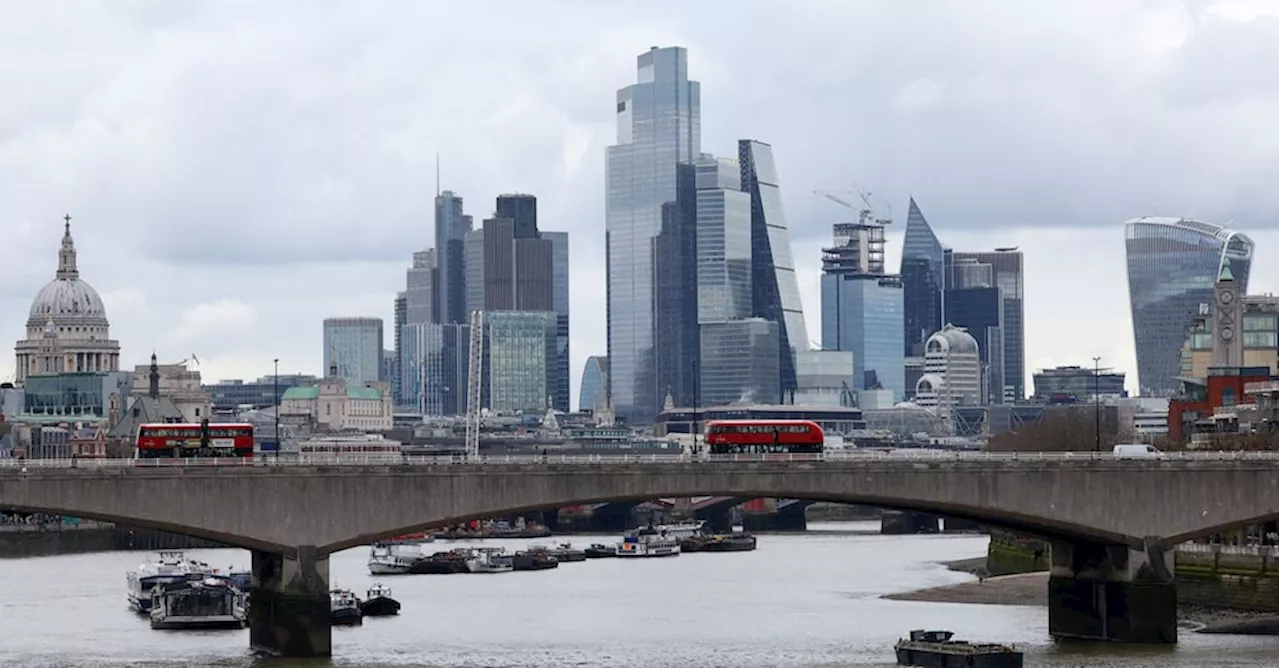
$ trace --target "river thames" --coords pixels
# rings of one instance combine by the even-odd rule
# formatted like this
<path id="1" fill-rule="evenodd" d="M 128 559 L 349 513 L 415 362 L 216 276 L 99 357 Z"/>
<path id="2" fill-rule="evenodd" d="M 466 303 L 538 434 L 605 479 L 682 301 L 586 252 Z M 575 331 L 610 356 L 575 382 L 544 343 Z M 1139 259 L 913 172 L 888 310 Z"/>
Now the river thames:
<path id="1" fill-rule="evenodd" d="M 987 538 L 973 535 L 870 536 L 877 523 L 815 523 L 806 534 L 760 536 L 754 553 L 696 554 L 653 560 L 607 559 L 565 564 L 554 570 L 488 575 L 381 577 L 404 607 L 399 617 L 367 619 L 362 627 L 334 628 L 332 661 L 261 661 L 248 649 L 248 631 L 157 632 L 125 606 L 125 573 L 149 556 L 144 552 L 119 552 L 3 560 L 0 564 L 0 666 L 318 666 L 500 666 L 504 667 L 609 666 L 616 668 L 668 666 L 893 666 L 892 644 L 912 628 L 945 628 L 965 639 L 1013 643 L 1026 653 L 1026 666 L 1176 667 L 1277 665 L 1275 637 L 1202 635 L 1183 630 L 1175 647 L 1055 644 L 1048 638 L 1045 608 L 881 600 L 880 595 L 969 581 L 972 576 L 947 570 L 940 562 L 984 555 Z M 332 584 L 363 593 L 374 580 L 366 569 L 367 547 L 335 554 L 330 562 Z M 214 566 L 248 568 L 249 555 L 241 549 L 189 551 Z M 611 536 L 574 536 L 575 546 L 617 540 Z M 486 545 L 519 547 L 531 541 L 484 541 Z M 436 541 L 427 551 L 469 542 Z"/>

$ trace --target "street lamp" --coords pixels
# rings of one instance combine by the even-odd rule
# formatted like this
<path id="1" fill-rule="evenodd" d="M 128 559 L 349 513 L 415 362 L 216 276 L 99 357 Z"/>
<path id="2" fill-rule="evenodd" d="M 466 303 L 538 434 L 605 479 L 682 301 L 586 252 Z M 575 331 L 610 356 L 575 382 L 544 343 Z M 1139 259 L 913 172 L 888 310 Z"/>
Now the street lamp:
<path id="1" fill-rule="evenodd" d="M 1100 408 L 1099 377 L 1100 370 L 1099 363 L 1101 358 L 1095 355 L 1092 359 L 1094 362 L 1095 420 L 1095 452 L 1100 452 Z"/>
<path id="2" fill-rule="evenodd" d="M 273 360 L 274 369 L 273 384 L 273 393 L 275 402 L 274 423 L 275 449 L 277 456 L 281 448 L 280 440 L 280 420 L 281 398 L 279 390 L 279 379 L 278 366 L 279 358 Z"/>

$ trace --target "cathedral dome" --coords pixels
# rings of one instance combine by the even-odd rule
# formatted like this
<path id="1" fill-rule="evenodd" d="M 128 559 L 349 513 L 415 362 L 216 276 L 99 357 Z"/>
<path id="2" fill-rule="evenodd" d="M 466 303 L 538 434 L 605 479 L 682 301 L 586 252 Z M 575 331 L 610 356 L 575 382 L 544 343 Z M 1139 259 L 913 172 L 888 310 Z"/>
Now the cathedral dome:
<path id="1" fill-rule="evenodd" d="M 50 321 L 59 326 L 93 325 L 104 326 L 108 324 L 104 304 L 97 291 L 79 277 L 74 242 L 71 236 L 68 216 L 59 254 L 58 267 L 54 279 L 45 285 L 37 294 L 32 303 L 29 313 L 28 328 L 41 328 Z"/>

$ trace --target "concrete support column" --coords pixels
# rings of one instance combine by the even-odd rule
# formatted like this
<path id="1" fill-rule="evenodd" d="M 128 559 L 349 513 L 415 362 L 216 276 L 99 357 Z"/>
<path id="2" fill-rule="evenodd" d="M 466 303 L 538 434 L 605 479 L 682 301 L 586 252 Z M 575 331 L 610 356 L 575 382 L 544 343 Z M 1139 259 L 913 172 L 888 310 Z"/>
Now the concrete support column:
<path id="1" fill-rule="evenodd" d="M 810 504 L 805 501 L 795 501 L 785 504 L 779 504 L 774 531 L 795 531 L 804 532 L 807 528 L 806 510 Z"/>
<path id="2" fill-rule="evenodd" d="M 327 557 L 318 557 L 315 546 L 298 546 L 296 557 L 258 551 L 252 551 L 252 583 L 248 615 L 251 647 L 256 651 L 282 657 L 299 658 L 331 656 L 332 651 L 330 617 L 329 578 L 329 562 Z"/>
<path id="3" fill-rule="evenodd" d="M 1158 539 L 1147 539 L 1143 550 L 1135 550 L 1125 546 L 1053 542 L 1051 546 L 1052 561 L 1048 586 L 1049 630 L 1052 637 L 1139 643 L 1177 643 L 1177 594 L 1173 579 L 1174 556 L 1172 550 L 1165 549 Z"/>
<path id="4" fill-rule="evenodd" d="M 708 508 L 698 511 L 695 516 L 699 519 L 705 521 L 709 529 L 715 532 L 730 532 L 733 528 L 733 523 L 732 518 L 733 506 L 721 505 Z"/>
<path id="5" fill-rule="evenodd" d="M 929 514 L 905 511 L 897 511 L 885 510 L 881 518 L 881 534 L 888 535 L 935 533 L 939 533 L 939 516 Z"/>

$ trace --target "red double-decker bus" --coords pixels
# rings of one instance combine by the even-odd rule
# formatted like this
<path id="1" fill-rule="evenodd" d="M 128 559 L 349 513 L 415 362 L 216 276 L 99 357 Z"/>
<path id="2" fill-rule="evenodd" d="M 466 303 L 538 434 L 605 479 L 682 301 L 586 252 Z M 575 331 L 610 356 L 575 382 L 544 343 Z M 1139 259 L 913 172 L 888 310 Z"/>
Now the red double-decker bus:
<path id="1" fill-rule="evenodd" d="M 251 459 L 254 449 L 253 425 L 246 423 L 203 423 L 154 423 L 140 425 L 136 441 L 136 458 L 242 457 Z"/>
<path id="2" fill-rule="evenodd" d="M 822 428 L 814 422 L 806 420 L 719 420 L 707 422 L 705 438 L 710 454 L 819 453 L 823 451 L 824 435 Z"/>

